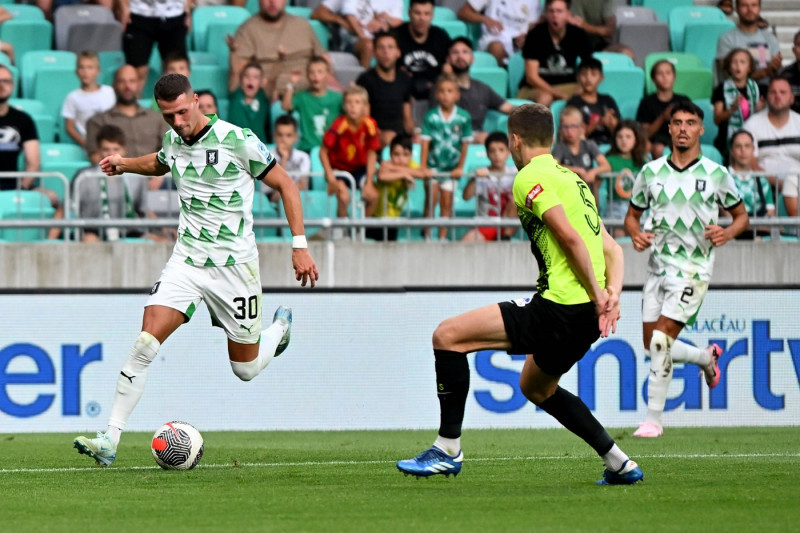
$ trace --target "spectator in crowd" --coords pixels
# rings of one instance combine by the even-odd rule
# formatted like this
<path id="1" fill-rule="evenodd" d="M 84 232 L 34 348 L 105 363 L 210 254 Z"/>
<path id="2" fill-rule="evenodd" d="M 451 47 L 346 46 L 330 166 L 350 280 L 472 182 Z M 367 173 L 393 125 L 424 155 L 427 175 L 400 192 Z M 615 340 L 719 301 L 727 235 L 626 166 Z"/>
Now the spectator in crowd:
<path id="1" fill-rule="evenodd" d="M 341 114 L 343 97 L 341 93 L 328 89 L 331 74 L 329 62 L 323 56 L 315 56 L 310 60 L 306 69 L 307 85 L 308 89 L 295 91 L 296 87 L 300 85 L 301 74 L 297 72 L 292 73 L 289 82 L 284 89 L 282 100 L 282 109 L 288 113 L 296 109 L 299 115 L 300 137 L 299 149 L 308 152 L 313 148 L 322 144 L 323 137 L 335 120 Z"/>
<path id="2" fill-rule="evenodd" d="M 386 32 L 402 24 L 402 3 L 395 0 L 344 0 L 342 12 L 347 18 L 357 38 L 354 47 L 354 54 L 359 57 L 360 65 L 369 69 L 374 52 L 373 47 L 373 37 L 380 32 Z"/>
<path id="3" fill-rule="evenodd" d="M 589 57 L 582 61 L 578 68 L 577 78 L 580 91 L 568 100 L 566 105 L 576 107 L 581 111 L 586 129 L 586 137 L 598 144 L 610 144 L 612 135 L 619 122 L 620 114 L 617 104 L 613 97 L 607 94 L 602 94 L 597 91 L 599 85 L 604 79 L 602 62 L 593 57 Z"/>
<path id="4" fill-rule="evenodd" d="M 517 209 L 513 197 L 513 184 L 517 171 L 515 165 L 508 165 L 510 151 L 508 145 L 508 138 L 506 134 L 501 132 L 493 132 L 486 137 L 485 144 L 486 151 L 491 166 L 478 169 L 475 173 L 475 177 L 470 178 L 463 192 L 463 199 L 468 200 L 476 196 L 476 207 L 475 216 L 480 217 L 492 217 L 517 218 Z M 515 227 L 501 229 L 495 226 L 472 228 L 462 237 L 461 241 L 495 241 L 500 237 L 507 239 L 513 236 L 519 228 Z"/>
<path id="5" fill-rule="evenodd" d="M 749 217 L 775 217 L 775 202 L 771 184 L 766 176 L 752 175 L 751 171 L 764 170 L 753 164 L 755 149 L 753 136 L 747 130 L 739 130 L 730 137 L 730 160 L 729 169 L 747 211 Z M 771 230 L 767 227 L 752 228 L 750 226 L 735 238 L 741 240 L 751 240 L 771 235 Z"/>
<path id="6" fill-rule="evenodd" d="M 671 147 L 671 138 L 669 132 L 669 122 L 672 108 L 680 101 L 689 100 L 687 96 L 674 93 L 673 89 L 676 77 L 675 67 L 671 62 L 665 59 L 656 62 L 651 68 L 650 76 L 656 87 L 656 92 L 646 96 L 641 100 L 637 110 L 636 119 L 643 127 L 648 139 L 651 143 L 651 152 L 654 159 L 661 157 L 666 147 Z"/>
<path id="7" fill-rule="evenodd" d="M 0 52 L 6 54 L 13 65 L 15 62 L 15 57 L 14 48 L 12 44 L 8 42 L 4 41 L 0 41 Z M 0 24 L 9 20 L 13 20 L 13 16 L 11 12 L 1 6 L 0 7 Z"/>
<path id="8" fill-rule="evenodd" d="M 84 51 L 78 54 L 76 73 L 80 81 L 80 88 L 72 91 L 65 98 L 61 112 L 67 134 L 80 146 L 85 147 L 86 143 L 86 125 L 89 119 L 96 114 L 106 111 L 114 106 L 115 100 L 114 90 L 109 86 L 99 84 L 97 80 L 100 74 L 100 67 L 98 55 L 92 51 Z"/>
<path id="9" fill-rule="evenodd" d="M 779 72 L 779 76 L 788 80 L 790 84 L 795 100 L 791 110 L 796 112 L 800 112 L 800 30 L 793 36 L 793 48 L 792 48 L 796 61 L 785 67 Z"/>
<path id="10" fill-rule="evenodd" d="M 538 22 L 541 15 L 541 7 L 539 0 L 467 0 L 458 11 L 458 18 L 469 24 L 481 24 L 481 34 L 478 43 L 478 50 L 487 51 L 495 57 L 499 66 L 504 67 L 509 57 L 522 48 L 529 29 Z"/>
<path id="11" fill-rule="evenodd" d="M 728 77 L 714 89 L 711 99 L 714 111 L 713 121 L 719 127 L 717 136 L 714 143 L 726 161 L 728 161 L 729 143 L 734 133 L 740 130 L 746 119 L 763 108 L 766 102 L 761 98 L 759 88 L 755 81 L 750 77 L 755 68 L 755 61 L 752 56 L 747 50 L 740 48 L 735 48 L 726 56 L 723 67 Z"/>
<path id="12" fill-rule="evenodd" d="M 552 153 L 554 158 L 564 167 L 574 172 L 591 187 L 596 197 L 599 184 L 596 179 L 599 174 L 609 172 L 611 168 L 605 156 L 594 141 L 585 139 L 585 131 L 586 127 L 583 121 L 583 114 L 577 107 L 567 106 L 560 113 L 559 139 L 555 144 Z"/>
<path id="13" fill-rule="evenodd" d="M 264 89 L 272 101 L 278 99 L 289 82 L 292 72 L 305 72 L 311 57 L 325 55 L 325 51 L 307 20 L 285 13 L 286 0 L 260 0 L 260 12 L 249 18 L 238 28 L 233 38 L 227 40 L 231 50 L 230 57 L 229 89 L 232 93 L 238 86 L 241 72 L 248 63 L 254 62 L 260 65 L 264 73 Z M 308 86 L 306 80 L 302 79 L 298 81 L 297 89 L 304 89 Z"/>
<path id="14" fill-rule="evenodd" d="M 751 133 L 755 140 L 758 165 L 769 174 L 778 173 L 783 181 L 782 193 L 788 216 L 798 216 L 798 178 L 797 174 L 786 177 L 786 173 L 796 172 L 800 173 L 800 115 L 791 110 L 794 99 L 789 82 L 782 78 L 773 78 L 769 84 L 767 94 L 767 109 L 753 115 L 744 124 L 744 129 Z"/>
<path id="15" fill-rule="evenodd" d="M 198 96 L 198 107 L 203 115 L 218 114 L 218 102 L 216 97 L 212 91 L 208 90 L 200 90 L 196 93 Z"/>
<path id="16" fill-rule="evenodd" d="M 432 178 L 433 172 L 429 169 L 421 169 L 417 163 L 412 159 L 412 137 L 404 132 L 392 137 L 390 144 L 390 159 L 382 161 L 378 170 L 377 191 L 377 199 L 371 216 L 380 217 L 396 218 L 402 216 L 408 197 L 408 191 L 416 186 L 415 180 Z M 397 237 L 397 228 L 367 228 L 366 237 L 376 240 L 384 240 L 395 241 Z"/>
<path id="17" fill-rule="evenodd" d="M 442 29 L 432 25 L 434 6 L 433 0 L 410 0 L 409 11 L 409 21 L 400 25 L 394 30 L 401 52 L 400 64 L 412 76 L 414 83 L 413 95 L 416 99 L 427 100 L 430 96 L 430 92 L 445 63 L 451 40 L 448 34 Z"/>
<path id="18" fill-rule="evenodd" d="M 568 0 L 547 0 L 545 4 L 545 21 L 536 25 L 527 34 L 522 52 L 525 62 L 525 74 L 517 97 L 533 100 L 544 105 L 550 106 L 554 100 L 565 100 L 572 96 L 577 90 L 575 66 L 579 56 L 582 61 L 591 56 L 592 46 L 586 31 L 568 22 L 570 15 Z"/>
<path id="19" fill-rule="evenodd" d="M 617 2 L 613 0 L 571 0 L 570 5 L 570 23 L 586 31 L 595 50 L 602 50 L 611 44 L 617 31 Z"/>
<path id="20" fill-rule="evenodd" d="M 123 0 L 118 3 L 118 16 L 123 28 L 123 49 L 126 63 L 136 68 L 139 82 L 139 95 L 143 89 L 148 76 L 149 61 L 155 43 L 163 60 L 170 54 L 187 56 L 186 37 L 191 25 L 190 4 L 184 0 L 160 0 L 156 2 L 145 0 Z"/>
<path id="21" fill-rule="evenodd" d="M 467 37 L 458 37 L 452 41 L 447 61 L 458 81 L 460 92 L 460 98 L 457 103 L 458 107 L 465 110 L 472 118 L 473 142 L 481 144 L 485 141 L 487 134 L 482 131 L 485 118 L 489 109 L 495 110 L 508 115 L 514 106 L 499 95 L 490 87 L 484 83 L 470 76 L 470 69 L 474 61 L 472 43 Z"/>
<path id="22" fill-rule="evenodd" d="M 320 160 L 324 169 L 329 193 L 337 195 L 337 217 L 347 217 L 351 196 L 350 190 L 353 185 L 361 191 L 361 197 L 365 204 L 365 212 L 371 212 L 377 199 L 377 191 L 374 184 L 374 178 L 380 141 L 377 124 L 369 115 L 369 107 L 368 94 L 364 88 L 354 85 L 345 90 L 343 98 L 344 114 L 338 117 L 324 136 L 320 152 Z M 347 179 L 333 174 L 337 170 L 349 172 L 355 180 L 354 184 Z"/>
<path id="23" fill-rule="evenodd" d="M 130 65 L 124 65 L 115 72 L 113 84 L 116 102 L 114 106 L 106 111 L 95 115 L 87 122 L 86 131 L 86 151 L 91 162 L 96 164 L 100 159 L 97 149 L 96 137 L 101 126 L 108 124 L 118 126 L 126 134 L 126 151 L 129 157 L 138 157 L 158 150 L 161 145 L 163 136 L 168 127 L 159 113 L 139 105 L 138 101 L 139 81 L 136 69 Z"/>
<path id="24" fill-rule="evenodd" d="M 412 134 L 414 127 L 414 122 L 411 109 L 412 81 L 411 76 L 405 71 L 397 68 L 397 63 L 400 57 L 400 52 L 396 36 L 390 33 L 378 33 L 374 39 L 374 47 L 376 59 L 375 66 L 359 75 L 356 84 L 365 88 L 368 92 L 371 114 L 379 127 L 382 147 L 388 145 L 394 136 L 403 133 Z"/>
<path id="25" fill-rule="evenodd" d="M 424 217 L 431 217 L 438 197 L 441 217 L 451 217 L 453 212 L 453 194 L 457 180 L 463 175 L 468 145 L 472 140 L 471 118 L 465 110 L 457 106 L 460 95 L 457 79 L 451 74 L 443 74 L 438 78 L 435 91 L 435 98 L 438 104 L 426 113 L 422 127 L 421 161 L 423 170 L 429 168 L 441 173 L 449 173 L 450 178 L 440 184 L 433 180 L 426 189 Z M 446 240 L 448 232 L 447 227 L 440 227 L 438 234 L 439 240 Z M 430 237 L 432 229 L 426 228 L 423 233 L 426 238 Z"/>
<path id="26" fill-rule="evenodd" d="M 354 31 L 350 24 L 350 22 L 342 13 L 344 4 L 344 0 L 323 0 L 313 11 L 310 18 L 321 22 L 328 27 L 331 35 L 331 49 L 344 49 L 344 45 L 350 41 L 350 36 L 354 35 Z"/>
<path id="27" fill-rule="evenodd" d="M 298 190 L 309 190 L 309 175 L 311 168 L 310 158 L 308 154 L 295 148 L 299 137 L 297 121 L 290 115 L 283 115 L 276 118 L 273 136 L 276 146 L 274 154 L 278 163 L 285 169 L 297 186 Z M 280 192 L 263 183 L 264 189 L 270 200 L 276 204 L 280 198 Z"/>
<path id="28" fill-rule="evenodd" d="M 74 204 L 74 211 L 79 218 L 101 218 L 105 219 L 138 218 L 145 215 L 144 199 L 147 188 L 147 180 L 140 176 L 130 174 L 108 177 L 101 171 L 98 164 L 78 171 L 72 182 L 72 197 Z M 101 158 L 114 154 L 125 155 L 125 135 L 121 129 L 111 124 L 100 127 L 96 137 L 96 142 Z M 115 241 L 121 237 L 140 237 L 142 232 L 117 228 L 82 228 L 81 241 L 89 243 L 104 241 Z"/>
<path id="29" fill-rule="evenodd" d="M 187 78 L 191 76 L 191 66 L 190 61 L 187 55 L 182 55 L 178 53 L 170 53 L 162 60 L 162 75 L 171 74 L 180 74 L 187 77 Z"/>
<path id="30" fill-rule="evenodd" d="M 779 42 L 770 29 L 759 27 L 761 7 L 761 0 L 737 0 L 736 7 L 738 18 L 736 27 L 720 35 L 718 42 L 716 55 L 718 66 L 722 70 L 724 59 L 734 48 L 743 48 L 749 51 L 756 61 L 756 69 L 751 76 L 760 85 L 765 86 L 769 83 L 769 78 L 777 74 L 781 67 L 782 61 Z"/>
<path id="31" fill-rule="evenodd" d="M 260 139 L 269 142 L 270 136 L 270 101 L 262 89 L 264 74 L 261 67 L 258 63 L 250 63 L 242 69 L 238 88 L 231 93 L 229 109 L 228 113 L 230 122 L 242 128 L 248 128 Z"/>
<path id="32" fill-rule="evenodd" d="M 599 187 L 598 204 L 602 205 L 607 199 L 606 209 L 601 209 L 604 218 L 623 220 L 626 215 L 633 185 L 634 179 L 646 162 L 647 147 L 645 135 L 640 126 L 634 120 L 622 120 L 614 130 L 611 146 L 606 156 L 611 171 L 617 175 L 612 179 L 604 179 Z M 615 238 L 625 236 L 624 227 L 615 227 L 612 234 Z"/>

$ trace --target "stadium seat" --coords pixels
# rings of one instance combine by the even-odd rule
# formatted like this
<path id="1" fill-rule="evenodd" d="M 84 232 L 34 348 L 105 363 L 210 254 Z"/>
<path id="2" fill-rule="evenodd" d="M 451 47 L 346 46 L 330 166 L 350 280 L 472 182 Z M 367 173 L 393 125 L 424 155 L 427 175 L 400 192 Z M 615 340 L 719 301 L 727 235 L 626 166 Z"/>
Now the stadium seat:
<path id="1" fill-rule="evenodd" d="M 525 61 L 520 52 L 516 52 L 509 58 L 508 67 L 508 74 L 509 88 L 508 95 L 515 98 L 519 90 L 519 87 L 525 75 Z"/>
<path id="2" fill-rule="evenodd" d="M 665 23 L 669 24 L 669 14 L 672 9 L 676 7 L 687 6 L 692 6 L 694 2 L 693 0 L 644 0 L 640 3 L 642 7 L 646 7 L 652 9 L 657 15 L 659 20 Z"/>
<path id="3" fill-rule="evenodd" d="M 261 190 L 261 185 L 257 184 L 253 204 L 253 213 L 254 219 L 278 219 L 279 213 L 276 205 L 269 201 L 268 197 Z M 279 234 L 279 228 L 269 227 L 254 227 L 255 239 L 261 241 L 268 240 L 274 240 Z"/>
<path id="4" fill-rule="evenodd" d="M 686 26 L 686 30 L 684 38 L 684 52 L 696 55 L 701 61 L 704 67 L 713 72 L 715 67 L 716 51 L 717 42 L 721 34 L 726 32 L 735 27 L 735 23 L 727 19 L 719 22 L 696 22 L 690 21 Z"/>
<path id="5" fill-rule="evenodd" d="M 327 26 L 321 22 L 317 20 L 309 20 L 312 29 L 325 50 L 330 50 L 330 32 Z"/>
<path id="6" fill-rule="evenodd" d="M 111 22 L 74 24 L 70 28 L 65 49 L 77 53 L 86 50 L 92 50 L 96 52 L 105 51 L 118 50 L 122 50 L 122 27 L 120 23 L 116 21 L 109 21 Z"/>
<path id="7" fill-rule="evenodd" d="M 490 133 L 498 131 L 505 133 L 507 132 L 508 115 L 491 109 L 487 113 L 482 126 L 482 131 Z"/>
<path id="8" fill-rule="evenodd" d="M 446 31 L 452 40 L 458 37 L 470 37 L 468 29 L 466 24 L 459 20 L 438 20 L 433 22 L 433 25 L 438 27 Z"/>
<path id="9" fill-rule="evenodd" d="M 645 78 L 644 70 L 635 66 L 630 67 L 604 67 L 604 80 L 598 87 L 598 92 L 611 95 L 617 103 L 632 100 L 640 99 L 644 96 Z"/>
<path id="10" fill-rule="evenodd" d="M 203 89 L 210 90 L 216 95 L 223 95 L 227 94 L 228 86 L 227 81 L 227 69 L 216 65 L 209 65 L 205 64 L 201 65 L 192 65 L 190 79 L 192 86 L 195 90 L 199 90 Z"/>
<path id="11" fill-rule="evenodd" d="M 188 58 L 193 69 L 195 65 L 220 65 L 220 64 L 216 55 L 212 53 L 205 51 L 196 51 L 188 51 Z"/>
<path id="12" fill-rule="evenodd" d="M 15 56 L 18 66 L 28 52 L 35 51 L 46 51 L 51 50 L 52 44 L 52 25 L 49 21 L 43 20 L 10 20 L 0 24 L 0 40 L 8 42 L 14 46 Z"/>
<path id="13" fill-rule="evenodd" d="M 28 52 L 22 57 L 20 65 L 21 73 L 21 93 L 24 98 L 33 98 L 34 84 L 38 71 L 44 68 L 51 68 L 56 67 L 61 68 L 72 69 L 76 81 L 77 77 L 74 72 L 76 65 L 76 54 L 68 51 L 45 50 Z"/>
<path id="14" fill-rule="evenodd" d="M 313 9 L 309 7 L 303 6 L 287 5 L 285 9 L 286 13 L 297 16 L 306 20 L 309 20 Z"/>
<path id="15" fill-rule="evenodd" d="M 433 24 L 438 26 L 438 22 L 445 21 L 453 21 L 458 20 L 457 16 L 455 11 L 448 7 L 439 6 L 435 6 L 433 16 Z"/>
<path id="16" fill-rule="evenodd" d="M 80 81 L 76 75 L 74 67 L 60 66 L 44 66 L 37 69 L 33 83 L 32 97 L 44 103 L 49 113 L 54 117 L 60 117 L 62 104 L 69 92 L 80 87 Z"/>
<path id="17" fill-rule="evenodd" d="M 499 67 L 496 59 L 493 55 L 488 52 L 477 50 L 473 52 L 474 57 L 474 61 L 472 66 L 473 68 L 490 67 Z"/>
<path id="18" fill-rule="evenodd" d="M 508 72 L 504 69 L 497 66 L 491 67 L 473 67 L 470 72 L 471 77 L 481 81 L 492 88 L 499 95 L 504 98 L 507 96 L 508 80 Z"/>
<path id="19" fill-rule="evenodd" d="M 668 22 L 670 30 L 670 36 L 671 50 L 679 52 L 684 52 L 684 39 L 687 24 L 691 21 L 694 23 L 705 22 L 729 22 L 732 27 L 733 23 L 727 20 L 723 12 L 719 8 L 711 6 L 675 6 L 670 10 Z"/>
<path id="20" fill-rule="evenodd" d="M 30 115 L 34 122 L 36 127 L 38 137 L 40 142 L 54 142 L 56 133 L 56 119 L 48 112 L 44 103 L 34 99 L 21 99 L 13 98 L 8 101 L 10 106 L 25 112 Z"/>
<path id="21" fill-rule="evenodd" d="M 591 55 L 602 63 L 604 69 L 609 68 L 634 68 L 636 63 L 626 54 L 614 52 L 595 52 Z"/>
<path id="22" fill-rule="evenodd" d="M 95 32 L 89 31 L 89 25 L 100 25 L 109 33 L 105 36 L 108 44 L 116 44 L 116 48 L 105 47 L 101 50 L 121 49 L 121 40 L 122 26 L 116 21 L 112 10 L 102 5 L 78 4 L 76 5 L 64 5 L 57 8 L 54 12 L 54 33 L 55 49 L 62 50 L 69 50 L 79 52 L 83 50 L 91 50 L 100 51 L 94 44 L 102 44 L 102 35 L 96 35 L 90 39 Z M 69 48 L 68 44 L 72 26 L 81 25 L 81 33 L 76 37 L 90 40 L 92 45 L 86 44 L 83 48 L 76 51 Z M 74 45 L 80 45 L 80 40 L 74 40 Z"/>
<path id="23" fill-rule="evenodd" d="M 701 153 L 706 157 L 718 164 L 723 165 L 723 160 L 722 156 L 717 148 L 713 144 L 709 144 L 701 143 Z"/>
<path id="24" fill-rule="evenodd" d="M 714 123 L 713 116 L 713 105 L 709 99 L 696 99 L 692 101 L 703 110 L 704 116 L 703 124 L 705 129 L 704 133 L 701 137 L 701 143 L 713 145 L 718 132 L 718 126 Z"/>
<path id="25" fill-rule="evenodd" d="M 360 66 L 358 57 L 349 52 L 331 51 L 329 54 L 334 71 L 341 67 L 347 67 Z"/>
<path id="26" fill-rule="evenodd" d="M 252 15 L 246 8 L 238 6 L 222 5 L 218 6 L 203 6 L 192 9 L 192 29 L 193 49 L 200 51 L 207 51 L 207 31 L 210 24 L 219 22 L 232 23 L 238 27 L 240 25 Z"/>
<path id="27" fill-rule="evenodd" d="M 617 5 L 616 9 L 617 29 L 622 26 L 632 24 L 637 24 L 657 22 L 658 18 L 657 14 L 652 9 L 639 6 Z"/>
<path id="28" fill-rule="evenodd" d="M 553 116 L 554 124 L 554 138 L 556 142 L 558 140 L 560 119 L 560 114 L 563 109 L 566 105 L 566 100 L 557 100 L 552 103 L 550 108 Z"/>
<path id="29" fill-rule="evenodd" d="M 341 86 L 346 88 L 355 83 L 358 78 L 366 69 L 359 65 L 357 66 L 352 66 L 340 67 L 335 70 L 335 76 L 341 85 Z"/>
<path id="30" fill-rule="evenodd" d="M 0 219 L 4 220 L 25 219 L 45 219 L 54 217 L 54 210 L 47 196 L 37 191 L 27 190 L 0 191 Z M 47 228 L 6 228 L 0 230 L 0 239 L 7 241 L 30 242 L 46 240 Z"/>
<path id="31" fill-rule="evenodd" d="M 44 12 L 38 6 L 15 3 L 13 4 L 7 4 L 3 7 L 8 11 L 9 11 L 13 18 L 12 20 L 20 21 L 25 20 L 45 20 Z"/>
<path id="32" fill-rule="evenodd" d="M 213 54 L 217 59 L 217 63 L 221 65 L 229 65 L 229 55 L 230 51 L 226 41 L 227 35 L 234 35 L 240 23 L 225 19 L 217 21 L 215 19 L 208 24 L 206 34 L 206 47 L 203 51 Z"/>
<path id="33" fill-rule="evenodd" d="M 698 57 L 690 54 L 675 52 L 651 53 L 645 60 L 645 71 L 649 73 L 654 63 L 662 59 L 668 59 L 676 68 L 676 79 L 673 92 L 686 95 L 691 99 L 710 98 L 713 86 L 713 73 L 704 67 Z M 645 81 L 645 90 L 648 95 L 655 91 L 655 85 L 648 75 Z"/>
<path id="34" fill-rule="evenodd" d="M 319 232 L 319 226 L 312 226 L 310 232 L 308 221 L 326 218 L 336 218 L 337 202 L 336 195 L 328 195 L 326 190 L 304 190 L 300 192 L 303 211 L 303 217 L 306 224 L 306 235 L 310 236 Z M 280 218 L 285 218 L 285 213 L 282 201 L 277 203 Z"/>
<path id="35" fill-rule="evenodd" d="M 123 51 L 102 51 L 98 53 L 101 73 L 100 71 L 99 83 L 106 85 L 112 85 L 114 75 L 117 69 L 125 64 L 125 59 Z"/>
<path id="36" fill-rule="evenodd" d="M 324 170 L 319 155 L 320 149 L 319 145 L 311 148 L 309 153 L 311 169 L 312 174 L 318 174 L 310 176 L 310 189 L 317 191 L 323 191 L 327 190 L 327 185 L 325 177 L 321 174 Z"/>
<path id="37" fill-rule="evenodd" d="M 40 147 L 41 159 L 41 171 L 46 172 L 61 172 L 66 178 L 70 184 L 76 173 L 80 170 L 91 165 L 83 148 L 76 144 L 64 143 L 41 143 Z M 55 192 L 64 201 L 64 182 L 57 178 L 41 178 L 41 185 Z"/>
<path id="38" fill-rule="evenodd" d="M 467 153 L 464 166 L 465 174 L 472 174 L 479 168 L 485 167 L 489 165 L 490 161 L 486 152 L 485 146 L 482 144 L 470 144 L 467 149 Z"/>
<path id="39" fill-rule="evenodd" d="M 657 21 L 632 24 L 628 24 L 618 27 L 617 31 L 619 43 L 629 47 L 634 52 L 635 58 L 634 62 L 637 66 L 642 67 L 647 56 L 652 53 L 669 51 L 669 29 L 666 23 Z"/>

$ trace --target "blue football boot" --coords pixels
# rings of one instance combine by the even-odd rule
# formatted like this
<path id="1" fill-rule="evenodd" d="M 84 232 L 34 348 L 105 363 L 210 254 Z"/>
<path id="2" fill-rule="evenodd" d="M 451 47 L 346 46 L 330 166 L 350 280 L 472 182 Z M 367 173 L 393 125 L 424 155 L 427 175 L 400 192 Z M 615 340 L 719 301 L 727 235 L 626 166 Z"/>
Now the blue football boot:
<path id="1" fill-rule="evenodd" d="M 419 477 L 427 477 L 439 474 L 456 476 L 461 471 L 463 459 L 463 454 L 460 450 L 456 456 L 450 456 L 442 450 L 435 446 L 433 446 L 412 459 L 398 461 L 397 468 L 406 475 L 410 474 Z"/>
<path id="2" fill-rule="evenodd" d="M 643 480 L 643 473 L 640 467 L 633 461 L 629 459 L 617 473 L 606 468 L 603 474 L 603 479 L 597 481 L 597 485 L 630 485 L 635 484 Z"/>

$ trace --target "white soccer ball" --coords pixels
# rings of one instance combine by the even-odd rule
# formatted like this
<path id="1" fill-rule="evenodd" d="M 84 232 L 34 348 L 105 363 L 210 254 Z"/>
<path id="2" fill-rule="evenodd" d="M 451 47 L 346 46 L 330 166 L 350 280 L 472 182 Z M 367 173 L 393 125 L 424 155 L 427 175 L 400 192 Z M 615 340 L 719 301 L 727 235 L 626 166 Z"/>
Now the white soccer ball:
<path id="1" fill-rule="evenodd" d="M 166 470 L 190 470 L 198 464 L 202 457 L 204 449 L 204 443 L 203 438 L 198 430 L 190 424 L 180 421 L 173 421 L 165 424 L 158 429 L 153 436 L 151 443 L 151 450 L 157 464 Z"/>

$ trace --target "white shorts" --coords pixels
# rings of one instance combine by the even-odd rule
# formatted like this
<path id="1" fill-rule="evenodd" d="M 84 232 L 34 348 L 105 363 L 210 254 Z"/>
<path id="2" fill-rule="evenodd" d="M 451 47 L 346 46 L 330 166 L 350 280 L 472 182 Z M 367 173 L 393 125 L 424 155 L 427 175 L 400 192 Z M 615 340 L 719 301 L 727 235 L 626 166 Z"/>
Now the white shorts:
<path id="1" fill-rule="evenodd" d="M 656 322 L 660 315 L 684 324 L 691 325 L 700 309 L 708 287 L 708 282 L 670 276 L 659 276 L 649 273 L 644 286 L 642 305 L 642 316 L 643 322 Z"/>
<path id="2" fill-rule="evenodd" d="M 458 180 L 452 179 L 446 179 L 438 182 L 441 191 L 446 191 L 453 192 L 455 189 L 455 185 Z"/>
<path id="3" fill-rule="evenodd" d="M 478 42 L 478 49 L 482 51 L 487 51 L 489 46 L 493 42 L 498 42 L 502 44 L 506 52 L 509 57 L 515 53 L 515 49 L 513 39 L 514 37 L 506 32 L 502 32 L 497 34 L 493 34 L 489 32 L 484 32 L 481 36 Z"/>
<path id="4" fill-rule="evenodd" d="M 173 258 L 167 263 L 158 281 L 153 287 L 145 306 L 159 305 L 172 308 L 184 314 L 187 322 L 197 308 L 201 301 L 205 301 L 211 315 L 212 325 L 223 328 L 228 338 L 240 344 L 254 344 L 258 342 L 262 331 L 262 291 L 258 260 L 236 265 L 220 267 L 200 267 L 187 264 L 179 259 Z"/>

